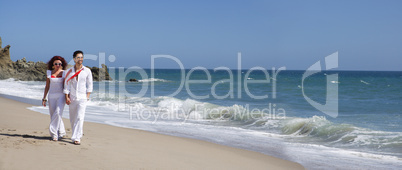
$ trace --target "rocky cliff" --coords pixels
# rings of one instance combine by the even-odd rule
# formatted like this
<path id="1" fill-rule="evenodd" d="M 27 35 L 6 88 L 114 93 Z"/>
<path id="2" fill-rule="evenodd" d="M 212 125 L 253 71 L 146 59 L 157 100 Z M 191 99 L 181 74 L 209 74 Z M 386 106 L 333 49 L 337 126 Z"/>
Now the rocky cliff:
<path id="1" fill-rule="evenodd" d="M 91 69 L 93 77 L 93 80 L 97 81 L 102 80 L 112 80 L 109 75 L 107 66 L 105 64 L 101 64 L 102 68 L 94 67 L 90 67 L 86 66 Z"/>
<path id="2" fill-rule="evenodd" d="M 29 61 L 28 63 L 24 56 L 24 58 L 13 62 L 10 57 L 10 44 L 2 48 L 2 41 L 0 36 L 0 79 L 4 79 L 13 78 L 18 80 L 27 81 L 46 81 L 46 73 L 47 67 L 46 63 L 42 62 L 35 62 Z M 107 70 L 107 66 L 102 63 L 102 68 L 93 67 L 89 67 L 93 74 L 93 78 L 95 81 L 104 80 L 111 80 L 111 79 Z"/>

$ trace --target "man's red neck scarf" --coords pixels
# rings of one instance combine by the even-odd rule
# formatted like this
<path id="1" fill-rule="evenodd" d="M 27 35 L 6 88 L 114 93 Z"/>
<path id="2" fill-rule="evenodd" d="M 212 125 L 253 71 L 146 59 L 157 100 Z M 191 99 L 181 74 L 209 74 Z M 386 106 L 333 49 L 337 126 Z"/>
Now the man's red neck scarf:
<path id="1" fill-rule="evenodd" d="M 68 80 L 69 81 L 75 77 L 79 75 L 77 74 L 81 74 L 80 73 L 84 68 L 83 66 L 81 69 L 72 76 L 69 78 L 68 79 L 66 82 L 66 84 L 68 84 Z M 71 69 L 67 72 L 66 76 L 67 78 L 70 73 L 71 73 L 72 69 Z"/>

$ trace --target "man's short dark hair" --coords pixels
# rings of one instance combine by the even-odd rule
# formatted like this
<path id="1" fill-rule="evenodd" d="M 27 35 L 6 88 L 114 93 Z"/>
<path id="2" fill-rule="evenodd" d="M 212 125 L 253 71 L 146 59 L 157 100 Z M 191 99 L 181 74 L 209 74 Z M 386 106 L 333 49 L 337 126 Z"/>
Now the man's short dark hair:
<path id="1" fill-rule="evenodd" d="M 83 51 L 79 50 L 75 51 L 73 54 L 73 58 L 74 58 L 78 55 L 76 54 L 80 54 L 84 55 Z"/>

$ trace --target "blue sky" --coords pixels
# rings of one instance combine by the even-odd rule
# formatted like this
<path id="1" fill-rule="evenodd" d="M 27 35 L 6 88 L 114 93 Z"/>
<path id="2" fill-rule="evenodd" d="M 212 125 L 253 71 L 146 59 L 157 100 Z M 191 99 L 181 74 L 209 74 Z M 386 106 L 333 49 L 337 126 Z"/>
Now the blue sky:
<path id="1" fill-rule="evenodd" d="M 31 61 L 46 61 L 56 54 L 70 59 L 74 50 L 80 49 L 89 54 L 97 55 L 101 52 L 105 52 L 106 56 L 113 55 L 117 57 L 114 62 L 107 61 L 106 64 L 113 67 L 126 67 L 137 66 L 150 69 L 151 55 L 164 54 L 176 57 L 181 61 L 185 68 L 201 67 L 214 68 L 221 66 L 237 69 L 237 53 L 242 52 L 242 69 L 258 66 L 270 69 L 284 66 L 289 70 L 304 70 L 316 62 L 337 51 L 339 52 L 339 70 L 402 70 L 402 1 L 395 0 L 379 1 L 361 0 L 345 1 L 341 0 L 323 1 L 271 1 L 225 0 L 179 1 L 175 0 L 163 1 L 145 0 L 141 1 L 70 1 L 66 2 L 38 1 L 2 1 L 0 8 L 1 23 L 0 32 L 4 45 L 11 44 L 11 59 L 15 61 L 24 57 Z M 158 59 L 155 63 L 156 68 L 178 68 L 177 63 L 167 59 Z M 86 65 L 98 65 L 95 61 L 86 60 Z"/>

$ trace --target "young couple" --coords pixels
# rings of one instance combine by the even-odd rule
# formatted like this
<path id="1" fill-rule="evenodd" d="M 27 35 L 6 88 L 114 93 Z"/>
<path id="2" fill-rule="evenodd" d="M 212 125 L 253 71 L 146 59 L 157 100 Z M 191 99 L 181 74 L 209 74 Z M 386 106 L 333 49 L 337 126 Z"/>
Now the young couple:
<path id="1" fill-rule="evenodd" d="M 77 145 L 80 145 L 81 139 L 83 135 L 83 125 L 86 107 L 86 103 L 89 99 L 91 93 L 93 89 L 93 83 L 91 70 L 84 66 L 83 65 L 83 52 L 78 50 L 73 53 L 73 58 L 75 65 L 67 70 L 63 70 L 67 67 L 67 63 L 63 57 L 58 56 L 54 56 L 48 63 L 47 77 L 42 105 L 46 107 L 46 96 L 48 96 L 49 111 L 51 120 L 50 122 L 49 131 L 53 141 L 56 141 L 66 135 L 64 124 L 62 120 L 62 116 L 65 104 L 69 105 L 69 114 L 72 132 L 72 142 Z"/>

